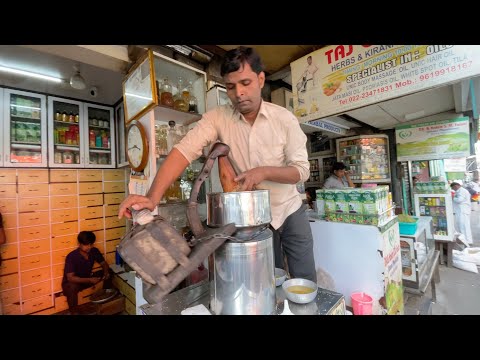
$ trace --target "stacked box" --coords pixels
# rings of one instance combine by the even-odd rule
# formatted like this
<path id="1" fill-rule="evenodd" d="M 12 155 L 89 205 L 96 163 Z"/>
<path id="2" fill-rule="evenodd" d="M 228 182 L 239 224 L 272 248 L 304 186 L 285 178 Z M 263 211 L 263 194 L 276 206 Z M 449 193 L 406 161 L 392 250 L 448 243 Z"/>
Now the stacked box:
<path id="1" fill-rule="evenodd" d="M 373 188 L 371 189 L 362 189 L 363 210 L 364 215 L 376 215 L 382 212 L 381 207 L 381 188 Z"/>
<path id="2" fill-rule="evenodd" d="M 346 195 L 348 191 L 342 190 L 335 190 L 335 212 L 344 214 L 348 214 L 349 213 L 349 209 L 348 202 L 346 199 Z"/>
<path id="3" fill-rule="evenodd" d="M 345 193 L 346 200 L 348 203 L 348 212 L 351 214 L 358 215 L 362 215 L 363 213 L 363 205 L 362 190 L 360 189 L 354 189 L 349 191 Z"/>
<path id="4" fill-rule="evenodd" d="M 318 215 L 323 216 L 325 213 L 325 204 L 324 191 L 323 189 L 320 189 L 316 190 L 316 197 L 317 211 Z"/>
<path id="5" fill-rule="evenodd" d="M 324 205 L 325 213 L 335 213 L 336 209 L 335 200 L 335 190 L 329 189 L 325 189 L 324 192 Z"/>

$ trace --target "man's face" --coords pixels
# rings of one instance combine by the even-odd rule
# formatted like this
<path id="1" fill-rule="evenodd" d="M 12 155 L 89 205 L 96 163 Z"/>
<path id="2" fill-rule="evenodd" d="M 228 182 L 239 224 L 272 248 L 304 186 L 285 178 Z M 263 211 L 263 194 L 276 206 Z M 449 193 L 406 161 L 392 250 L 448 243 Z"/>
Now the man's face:
<path id="1" fill-rule="evenodd" d="M 258 109 L 261 99 L 261 89 L 263 88 L 265 80 L 265 75 L 263 71 L 258 75 L 253 71 L 248 63 L 244 63 L 237 71 L 223 75 L 227 90 L 227 94 L 235 108 L 239 110 L 240 113 L 245 114 L 249 113 Z"/>
<path id="2" fill-rule="evenodd" d="M 341 170 L 335 170 L 334 173 L 337 177 L 341 178 L 345 176 L 345 171 L 347 170 L 343 169 Z"/>
<path id="3" fill-rule="evenodd" d="M 452 189 L 455 191 L 457 191 L 461 186 L 457 184 L 456 184 L 452 186 Z"/>
<path id="4" fill-rule="evenodd" d="M 91 244 L 86 244 L 88 245 L 80 244 L 79 243 L 80 250 L 84 252 L 89 253 L 91 249 L 94 246 Z"/>
<path id="5" fill-rule="evenodd" d="M 311 65 L 312 61 L 312 58 L 310 57 L 308 57 L 307 60 L 308 65 Z"/>

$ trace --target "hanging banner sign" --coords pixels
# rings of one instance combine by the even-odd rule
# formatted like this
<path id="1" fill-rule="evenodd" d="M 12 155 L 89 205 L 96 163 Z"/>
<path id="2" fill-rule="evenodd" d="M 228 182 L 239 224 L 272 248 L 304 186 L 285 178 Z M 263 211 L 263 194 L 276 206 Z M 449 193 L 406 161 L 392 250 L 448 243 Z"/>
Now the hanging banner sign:
<path id="1" fill-rule="evenodd" d="M 317 50 L 291 63 L 294 114 L 303 122 L 343 113 L 347 111 L 419 91 L 480 74 L 480 45 L 334 45 Z"/>
<path id="2" fill-rule="evenodd" d="M 465 157 L 463 158 L 458 158 L 444 159 L 444 168 L 445 172 L 465 172 L 466 170 L 467 159 Z"/>
<path id="3" fill-rule="evenodd" d="M 411 125 L 400 125 L 395 128 L 397 149 L 397 161 L 428 160 L 466 157 L 469 156 L 470 147 L 469 128 L 469 117 L 460 117 L 451 120 L 431 122 Z"/>
<path id="4" fill-rule="evenodd" d="M 328 131 L 337 134 L 342 135 L 346 135 L 347 133 L 346 129 L 336 126 L 332 124 L 328 123 L 318 120 L 313 120 L 315 121 L 310 121 L 306 124 L 313 126 L 320 128 L 320 129 Z"/>

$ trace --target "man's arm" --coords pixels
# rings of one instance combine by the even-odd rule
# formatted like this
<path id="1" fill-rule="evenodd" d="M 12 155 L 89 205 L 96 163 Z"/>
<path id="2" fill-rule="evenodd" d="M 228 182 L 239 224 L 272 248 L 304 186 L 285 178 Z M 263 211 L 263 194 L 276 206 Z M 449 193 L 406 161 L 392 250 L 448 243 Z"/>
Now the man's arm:
<path id="1" fill-rule="evenodd" d="M 95 277 L 83 278 L 76 276 L 74 272 L 69 272 L 71 273 L 67 273 L 67 279 L 69 282 L 83 284 L 93 284 L 91 285 L 98 283 L 101 279 L 102 278 Z"/>
<path id="2" fill-rule="evenodd" d="M 245 172 L 237 176 L 234 181 L 241 183 L 240 191 L 248 191 L 253 190 L 254 186 L 265 180 L 268 180 L 274 182 L 288 184 L 295 184 L 300 181 L 300 175 L 298 169 L 292 166 L 279 167 L 267 166 L 262 167 L 258 167 Z"/>
<path id="3" fill-rule="evenodd" d="M 103 280 L 106 280 L 110 278 L 109 265 L 105 262 L 107 261 L 104 261 L 100 262 L 101 267 L 102 265 L 103 273 L 104 273 Z"/>

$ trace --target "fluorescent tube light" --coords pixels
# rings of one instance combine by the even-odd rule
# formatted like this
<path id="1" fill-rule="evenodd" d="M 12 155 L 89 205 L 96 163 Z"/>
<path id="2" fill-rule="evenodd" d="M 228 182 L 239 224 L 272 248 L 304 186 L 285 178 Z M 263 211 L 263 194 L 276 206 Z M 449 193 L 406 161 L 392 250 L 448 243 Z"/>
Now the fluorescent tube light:
<path id="1" fill-rule="evenodd" d="M 16 69 L 11 68 L 3 66 L 0 66 L 0 71 L 2 71 L 15 74 L 23 75 L 27 76 L 41 79 L 58 83 L 62 83 L 63 79 L 45 75 L 35 73 L 27 71 Z"/>
<path id="2" fill-rule="evenodd" d="M 131 93 L 126 92 L 125 95 L 141 99 L 148 100 L 153 100 L 152 97 L 147 97 L 138 95 Z"/>

